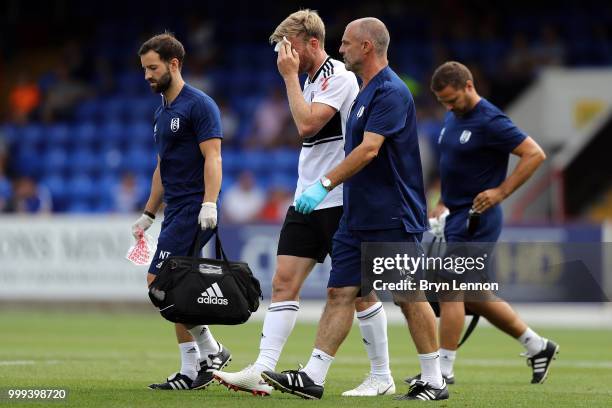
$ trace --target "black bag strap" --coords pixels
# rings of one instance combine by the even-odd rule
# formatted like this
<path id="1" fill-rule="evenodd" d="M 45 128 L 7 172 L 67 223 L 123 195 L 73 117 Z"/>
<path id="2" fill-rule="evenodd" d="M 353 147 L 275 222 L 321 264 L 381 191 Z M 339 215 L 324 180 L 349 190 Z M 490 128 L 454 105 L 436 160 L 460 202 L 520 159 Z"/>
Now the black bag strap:
<path id="1" fill-rule="evenodd" d="M 476 328 L 480 318 L 480 315 L 474 313 L 470 322 L 458 345 L 458 347 L 465 343 L 470 336 Z M 439 254 L 443 243 L 442 239 L 438 239 L 437 237 L 434 237 L 427 253 L 427 257 L 431 256 L 433 252 L 434 245 L 437 244 L 437 250 Z"/>
<path id="2" fill-rule="evenodd" d="M 474 314 L 461 340 L 458 345 L 458 347 L 465 343 L 472 333 L 476 327 L 479 321 L 480 317 L 480 315 L 476 314 Z"/>
<path id="3" fill-rule="evenodd" d="M 223 249 L 218 228 L 219 227 L 214 227 L 213 233 L 215 236 L 215 258 L 222 260 L 229 265 L 229 262 L 224 250 Z M 201 231 L 198 231 L 196 236 L 195 243 L 192 254 L 192 257 L 197 260 L 200 256 L 201 238 Z"/>

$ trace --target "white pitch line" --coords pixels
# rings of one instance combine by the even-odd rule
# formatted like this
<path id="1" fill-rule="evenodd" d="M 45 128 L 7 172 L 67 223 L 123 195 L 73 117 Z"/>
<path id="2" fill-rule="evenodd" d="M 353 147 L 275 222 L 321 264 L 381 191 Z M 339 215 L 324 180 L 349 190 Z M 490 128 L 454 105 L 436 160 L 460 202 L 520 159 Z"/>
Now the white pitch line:
<path id="1" fill-rule="evenodd" d="M 467 359 L 458 358 L 456 364 L 458 365 L 482 367 L 526 367 L 525 358 L 517 358 L 516 360 L 504 359 Z M 578 368 L 593 369 L 599 368 L 608 369 L 612 368 L 612 361 L 573 360 L 567 361 L 563 361 L 563 355 L 560 355 L 557 360 L 553 363 L 554 367 Z M 367 365 L 369 362 L 368 358 L 351 356 L 345 360 L 341 354 L 336 360 L 339 364 L 348 365 Z M 418 360 L 415 354 L 415 358 L 395 358 L 391 357 L 391 364 L 417 364 Z M 280 357 L 285 361 L 298 361 L 298 356 L 287 355 Z"/>
<path id="2" fill-rule="evenodd" d="M 35 364 L 35 361 L 31 360 L 7 360 L 5 361 L 0 361 L 0 366 L 4 366 L 21 365 L 31 365 Z"/>
<path id="3" fill-rule="evenodd" d="M 0 366 L 11 366 L 24 365 L 45 364 L 57 364 L 61 362 L 58 360 L 45 360 L 41 361 L 27 360 L 0 360 Z"/>

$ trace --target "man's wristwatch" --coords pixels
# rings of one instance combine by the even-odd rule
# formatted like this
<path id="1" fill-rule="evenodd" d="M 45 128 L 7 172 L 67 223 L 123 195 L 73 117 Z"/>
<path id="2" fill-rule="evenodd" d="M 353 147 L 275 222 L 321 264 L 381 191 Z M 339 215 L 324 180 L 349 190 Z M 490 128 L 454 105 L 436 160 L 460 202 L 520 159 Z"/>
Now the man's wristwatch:
<path id="1" fill-rule="evenodd" d="M 320 179 L 322 186 L 329 192 L 333 189 L 332 184 L 330 179 L 324 176 Z"/>

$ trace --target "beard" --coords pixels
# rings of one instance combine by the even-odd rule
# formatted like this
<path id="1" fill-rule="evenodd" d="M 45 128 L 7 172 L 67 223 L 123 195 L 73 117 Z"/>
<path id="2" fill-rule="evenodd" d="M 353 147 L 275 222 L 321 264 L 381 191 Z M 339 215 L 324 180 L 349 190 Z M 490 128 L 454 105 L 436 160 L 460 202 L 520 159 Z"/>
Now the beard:
<path id="1" fill-rule="evenodd" d="M 158 93 L 162 93 L 166 91 L 167 91 L 171 84 L 172 80 L 172 78 L 169 72 L 166 72 L 166 73 L 162 75 L 159 79 L 160 80 L 153 81 L 149 81 L 150 86 L 153 92 Z"/>
<path id="2" fill-rule="evenodd" d="M 349 71 L 356 73 L 359 72 L 360 65 L 362 65 L 359 62 L 355 61 L 350 61 L 345 58 L 344 59 L 345 68 Z"/>
<path id="3" fill-rule="evenodd" d="M 450 110 L 454 113 L 454 114 L 458 116 L 462 116 L 469 112 L 469 110 L 467 106 L 466 106 L 459 108 L 454 108 Z"/>

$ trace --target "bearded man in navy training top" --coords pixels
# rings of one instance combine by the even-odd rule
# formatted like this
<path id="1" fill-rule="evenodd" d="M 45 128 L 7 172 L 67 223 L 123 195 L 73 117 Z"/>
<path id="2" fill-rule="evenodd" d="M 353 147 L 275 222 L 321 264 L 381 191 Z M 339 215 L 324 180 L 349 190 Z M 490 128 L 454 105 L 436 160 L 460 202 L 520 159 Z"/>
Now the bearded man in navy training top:
<path id="1" fill-rule="evenodd" d="M 222 174 L 221 159 L 221 145 L 222 133 L 220 112 L 215 102 L 208 95 L 184 82 L 181 75 L 181 70 L 185 56 L 184 46 L 171 34 L 165 33 L 153 37 L 145 42 L 138 51 L 145 77 L 153 92 L 160 93 L 162 102 L 155 112 L 152 127 L 158 154 L 157 166 L 153 174 L 150 195 L 142 215 L 132 226 L 132 234 L 137 239 L 151 226 L 163 201 L 166 205 L 157 247 L 147 275 L 147 281 L 150 286 L 158 273 L 164 260 L 170 256 L 184 256 L 192 254 L 198 233 L 202 247 L 210 239 L 217 224 L 217 201 L 220 190 Z M 208 327 L 204 325 L 189 327 L 176 322 L 175 329 L 181 357 L 181 369 L 164 382 L 149 385 L 149 388 L 161 390 L 184 390 L 204 388 L 213 381 L 212 371 L 223 368 L 230 360 L 230 352 L 214 339 Z"/>
<path id="2" fill-rule="evenodd" d="M 491 247 L 498 240 L 502 227 L 502 210 L 500 203 L 528 180 L 545 159 L 545 154 L 538 144 L 514 124 L 508 116 L 476 92 L 472 75 L 467 66 L 451 60 L 437 68 L 432 77 L 431 89 L 441 104 L 448 110 L 437 143 L 440 159 L 441 199 L 430 215 L 437 218 L 450 211 L 445 221 L 444 236 L 449 245 L 466 242 Z M 521 343 L 525 350 L 524 355 L 532 369 L 531 383 L 538 384 L 545 381 L 551 363 L 560 348 L 556 343 L 541 336 L 528 327 L 508 303 L 498 298 L 494 301 L 465 299 L 465 305 L 472 311 L 486 318 L 495 326 Z M 464 301 L 440 301 L 440 362 L 443 376 L 448 384 L 456 382 L 453 367 L 464 322 L 465 312 Z M 506 178 L 510 153 L 521 158 L 510 175 Z M 409 382 L 418 379 L 419 375 L 405 380 Z"/>

